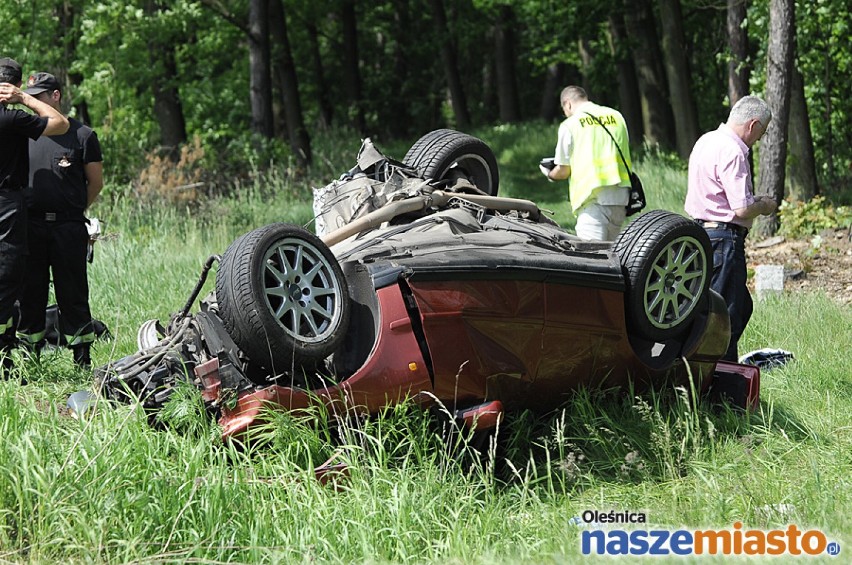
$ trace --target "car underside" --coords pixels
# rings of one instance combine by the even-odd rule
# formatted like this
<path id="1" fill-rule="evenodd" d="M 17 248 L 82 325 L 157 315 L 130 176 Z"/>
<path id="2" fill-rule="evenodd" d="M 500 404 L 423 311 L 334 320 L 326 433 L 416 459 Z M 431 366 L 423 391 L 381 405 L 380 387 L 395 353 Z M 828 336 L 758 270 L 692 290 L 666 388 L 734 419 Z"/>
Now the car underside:
<path id="1" fill-rule="evenodd" d="M 180 382 L 197 387 L 227 437 L 241 434 L 263 418 L 265 409 L 301 410 L 320 403 L 337 411 L 377 412 L 385 406 L 411 399 L 425 406 L 441 403 L 467 424 L 483 430 L 496 425 L 505 410 L 550 411 L 580 387 L 623 387 L 629 384 L 636 390 L 673 383 L 704 393 L 716 382 L 735 383 L 741 406 L 757 403 L 757 368 L 720 362 L 731 333 L 725 303 L 709 286 L 712 256 L 705 230 L 684 217 L 657 209 L 640 215 L 612 242 L 585 242 L 561 229 L 530 201 L 497 197 L 499 175 L 493 155 L 481 140 L 450 130 L 437 130 L 418 140 L 402 163 L 386 157 L 366 139 L 354 168 L 315 194 L 317 235 L 284 222 L 261 227 L 237 238 L 221 256 L 212 256 L 187 305 L 166 324 L 151 320 L 140 327 L 137 353 L 101 367 L 95 373 L 102 392 L 112 399 L 139 401 L 152 412 L 160 409 Z M 200 301 L 199 312 L 189 313 L 208 270 L 218 260 L 215 291 Z"/>

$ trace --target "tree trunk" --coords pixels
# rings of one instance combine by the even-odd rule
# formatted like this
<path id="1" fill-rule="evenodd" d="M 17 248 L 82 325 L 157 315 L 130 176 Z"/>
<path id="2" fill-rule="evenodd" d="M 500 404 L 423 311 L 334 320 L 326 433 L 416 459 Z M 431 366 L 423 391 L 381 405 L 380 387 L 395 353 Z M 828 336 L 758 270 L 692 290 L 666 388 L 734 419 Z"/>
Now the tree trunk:
<path id="1" fill-rule="evenodd" d="M 487 57 L 482 63 L 482 111 L 484 115 L 489 117 L 489 120 L 493 120 L 495 116 L 499 116 L 499 107 L 496 83 L 496 65 L 493 57 Z"/>
<path id="2" fill-rule="evenodd" d="M 673 112 L 677 150 L 682 158 L 688 159 L 694 144 L 699 136 L 699 130 L 696 106 L 690 85 L 690 74 L 687 59 L 680 0 L 659 0 L 660 17 L 662 24 L 662 44 L 669 96 Z"/>
<path id="3" fill-rule="evenodd" d="M 171 45 L 149 45 L 152 58 L 152 65 L 156 68 L 161 66 L 165 72 L 158 79 L 151 82 L 152 93 L 154 100 L 154 111 L 160 130 L 160 142 L 162 147 L 173 160 L 177 160 L 180 146 L 187 141 L 186 125 L 178 90 L 174 85 L 178 81 L 174 50 Z M 153 59 L 159 57 L 159 62 Z"/>
<path id="4" fill-rule="evenodd" d="M 728 95 L 731 107 L 741 98 L 749 93 L 749 84 L 751 72 L 751 64 L 749 60 L 749 47 L 747 31 L 745 25 L 747 14 L 747 0 L 727 0 L 727 29 L 730 58 L 728 65 Z"/>
<path id="5" fill-rule="evenodd" d="M 675 138 L 670 106 L 666 96 L 667 90 L 664 73 L 660 63 L 662 59 L 654 23 L 653 15 L 648 0 L 625 0 L 625 21 L 627 33 L 632 49 L 639 88 L 645 138 L 649 142 L 670 149 L 675 147 Z"/>
<path id="6" fill-rule="evenodd" d="M 366 124 L 364 114 L 362 95 L 362 87 L 360 71 L 360 59 L 358 50 L 357 23 L 355 0 L 343 0 L 341 16 L 342 23 L 343 55 L 343 74 L 344 86 L 347 93 L 350 105 L 350 117 L 355 127 L 362 136 L 366 135 Z"/>
<path id="7" fill-rule="evenodd" d="M 286 15 L 284 9 L 283 0 L 271 0 L 270 11 L 271 30 L 274 43 L 275 79 L 279 87 L 286 120 L 287 136 L 292 151 L 300 167 L 303 168 L 310 164 L 312 159 L 310 139 L 304 124 L 301 102 L 296 71 L 288 36 Z"/>
<path id="8" fill-rule="evenodd" d="M 63 50 L 62 59 L 54 72 L 57 79 L 63 86 L 62 90 L 61 107 L 63 113 L 68 113 L 73 106 L 75 113 L 75 117 L 84 124 L 91 125 L 88 105 L 85 99 L 73 96 L 75 87 L 81 83 L 84 77 L 79 73 L 72 72 L 64 65 L 73 61 L 78 57 L 76 53 L 78 33 L 75 27 L 76 6 L 66 1 L 61 5 L 56 7 L 53 14 L 60 22 L 60 33 L 57 39 L 61 42 Z"/>
<path id="9" fill-rule="evenodd" d="M 599 93 L 592 92 L 589 82 L 589 77 L 594 64 L 594 59 L 590 42 L 587 38 L 581 37 L 577 40 L 577 48 L 580 61 L 581 79 L 580 86 L 594 99 L 600 103 L 604 103 Z"/>
<path id="10" fill-rule="evenodd" d="M 59 21 L 61 43 L 63 50 L 62 62 L 52 72 L 62 86 L 61 111 L 68 114 L 72 101 L 70 95 L 75 82 L 79 82 L 82 77 L 74 81 L 70 75 L 69 70 L 65 65 L 76 58 L 76 51 L 77 33 L 74 29 L 74 22 L 75 14 L 73 5 L 66 3 L 55 8 L 53 14 Z M 25 85 L 28 77 L 24 75 L 23 80 Z"/>
<path id="11" fill-rule="evenodd" d="M 393 25 L 390 31 L 392 42 L 391 62 L 394 71 L 390 78 L 390 89 L 394 94 L 385 102 L 387 109 L 383 114 L 382 122 L 389 132 L 392 138 L 397 139 L 403 138 L 411 133 L 415 125 L 411 110 L 410 100 L 415 93 L 411 92 L 410 79 L 410 66 L 413 62 L 410 46 L 410 41 L 412 25 L 409 0 L 397 0 L 393 4 Z"/>
<path id="12" fill-rule="evenodd" d="M 805 202 L 813 198 L 819 191 L 817 180 L 814 153 L 814 147 L 804 91 L 803 77 L 795 65 L 792 70 L 790 100 L 789 144 L 790 156 L 788 162 L 789 196 L 791 200 Z"/>
<path id="13" fill-rule="evenodd" d="M 562 87 L 563 87 L 566 64 L 560 62 L 549 65 L 546 72 L 546 76 L 542 94 L 539 112 L 539 118 L 547 122 L 551 122 L 562 115 L 559 97 Z"/>
<path id="14" fill-rule="evenodd" d="M 618 14 L 610 17 L 608 21 L 609 25 L 608 38 L 611 52 L 616 62 L 616 67 L 619 78 L 618 83 L 619 109 L 626 121 L 630 138 L 632 143 L 640 142 L 644 137 L 642 110 L 639 93 L 639 88 L 632 59 L 629 55 L 623 16 Z"/>
<path id="15" fill-rule="evenodd" d="M 249 0 L 249 48 L 250 98 L 252 118 L 251 126 L 252 131 L 266 138 L 272 138 L 274 134 L 274 125 L 272 107 L 270 67 L 269 16 L 269 0 Z"/>
<path id="16" fill-rule="evenodd" d="M 320 114 L 320 122 L 323 127 L 330 127 L 332 123 L 334 114 L 333 105 L 328 95 L 329 89 L 325 76 L 325 71 L 319 43 L 319 34 L 316 25 L 311 21 L 307 21 L 303 23 L 308 36 L 310 56 L 314 83 L 316 87 L 316 93 Z"/>
<path id="17" fill-rule="evenodd" d="M 471 120 L 461 77 L 459 73 L 454 38 L 448 27 L 443 0 L 428 0 L 434 21 L 436 34 L 441 45 L 441 55 L 450 95 L 451 102 L 458 129 L 464 129 L 469 127 Z"/>
<path id="18" fill-rule="evenodd" d="M 768 195 L 780 203 L 784 195 L 784 191 L 790 105 L 790 86 L 793 62 L 794 28 L 794 0 L 770 0 L 770 10 L 768 54 L 766 83 L 767 87 L 766 98 L 772 111 L 773 117 L 760 145 L 759 158 L 759 194 Z M 755 222 L 755 230 L 758 237 L 764 237 L 774 234 L 778 227 L 777 213 Z"/>
<path id="19" fill-rule="evenodd" d="M 519 121 L 521 116 L 519 99 L 516 81 L 515 58 L 515 37 L 514 33 L 515 19 L 513 8 L 509 5 L 502 4 L 497 7 L 497 17 L 495 25 L 495 61 L 499 110 L 500 120 L 505 123 Z"/>
<path id="20" fill-rule="evenodd" d="M 187 138 L 185 119 L 179 92 L 176 85 L 179 81 L 173 42 L 153 37 L 148 43 L 148 51 L 151 68 L 155 70 L 157 79 L 151 81 L 151 90 L 154 101 L 153 111 L 159 126 L 161 148 L 169 158 L 174 161 L 178 159 L 180 146 L 186 142 Z M 149 1 L 145 5 L 146 12 L 152 16 L 163 8 L 158 3 Z"/>

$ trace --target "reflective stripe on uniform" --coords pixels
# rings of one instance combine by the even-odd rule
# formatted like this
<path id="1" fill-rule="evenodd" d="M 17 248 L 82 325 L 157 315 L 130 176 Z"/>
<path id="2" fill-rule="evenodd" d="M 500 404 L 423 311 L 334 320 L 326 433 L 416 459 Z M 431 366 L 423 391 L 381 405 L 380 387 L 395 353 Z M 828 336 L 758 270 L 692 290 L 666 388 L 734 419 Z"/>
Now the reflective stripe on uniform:
<path id="1" fill-rule="evenodd" d="M 28 334 L 21 332 L 17 332 L 17 338 L 25 342 L 30 345 L 35 345 L 45 338 L 46 331 L 42 331 L 34 334 Z"/>
<path id="2" fill-rule="evenodd" d="M 65 337 L 69 346 L 82 345 L 80 344 L 90 343 L 94 342 L 96 338 L 96 334 L 93 332 L 87 334 L 77 335 L 65 335 Z"/>

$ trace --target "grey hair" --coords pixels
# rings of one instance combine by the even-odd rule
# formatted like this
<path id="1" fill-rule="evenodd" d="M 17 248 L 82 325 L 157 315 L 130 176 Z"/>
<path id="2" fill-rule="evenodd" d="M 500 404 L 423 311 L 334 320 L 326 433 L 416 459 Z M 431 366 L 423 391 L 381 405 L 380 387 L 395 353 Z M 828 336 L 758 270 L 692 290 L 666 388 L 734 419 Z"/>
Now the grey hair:
<path id="1" fill-rule="evenodd" d="M 570 100 L 573 102 L 584 100 L 588 100 L 588 96 L 585 90 L 581 87 L 572 85 L 564 88 L 561 93 L 560 97 L 560 101 L 564 104 L 565 100 Z"/>
<path id="2" fill-rule="evenodd" d="M 764 126 L 768 125 L 772 117 L 771 111 L 767 103 L 757 96 L 748 95 L 737 101 L 731 110 L 728 119 L 729 122 L 735 124 L 744 124 L 753 119 L 760 121 Z"/>

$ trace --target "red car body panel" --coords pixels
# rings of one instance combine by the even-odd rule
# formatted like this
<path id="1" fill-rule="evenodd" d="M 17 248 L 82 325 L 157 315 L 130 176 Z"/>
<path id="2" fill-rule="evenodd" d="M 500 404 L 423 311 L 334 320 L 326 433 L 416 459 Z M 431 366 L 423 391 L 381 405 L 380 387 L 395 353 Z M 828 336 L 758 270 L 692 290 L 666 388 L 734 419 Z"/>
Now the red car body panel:
<path id="1" fill-rule="evenodd" d="M 634 358 L 624 327 L 623 293 L 571 285 L 560 285 L 534 281 L 493 280 L 409 283 L 421 314 L 423 328 L 430 351 L 441 351 L 433 357 L 436 396 L 442 399 L 453 398 L 463 401 L 504 396 L 501 391 L 511 392 L 510 397 L 501 399 L 510 407 L 551 403 L 548 382 L 557 380 L 560 396 L 579 386 L 599 383 L 609 376 L 614 366 L 623 366 Z"/>
<path id="2" fill-rule="evenodd" d="M 274 385 L 242 393 L 233 404 L 219 401 L 224 437 L 242 434 L 269 408 L 298 410 L 320 403 L 335 411 L 354 410 L 370 414 L 412 396 L 423 405 L 439 401 L 451 409 L 489 401 L 499 401 L 500 410 L 529 407 L 539 409 L 557 407 L 572 391 L 584 386 L 622 386 L 632 381 L 639 390 L 660 376 L 637 356 L 624 324 L 624 295 L 618 291 L 537 281 L 478 279 L 473 280 L 415 281 L 390 285 L 376 291 L 380 319 L 374 349 L 356 372 L 338 384 L 310 391 Z M 727 345 L 727 312 L 718 303 L 710 309 L 710 331 L 695 331 L 696 338 L 681 351 L 692 359 L 689 372 L 681 363 L 668 373 L 683 385 L 692 373 L 699 391 L 707 387 L 717 359 Z M 206 363 L 195 370 L 205 386 L 205 400 L 218 397 L 218 382 Z M 417 340 L 421 330 L 430 354 L 426 359 Z M 409 289 L 417 310 L 406 308 L 405 291 Z M 411 316 L 420 317 L 413 325 Z"/>
<path id="3" fill-rule="evenodd" d="M 756 366 L 723 361 L 719 361 L 715 371 L 715 375 L 720 378 L 734 379 L 744 383 L 744 401 L 742 407 L 748 410 L 756 410 L 759 406 L 760 374 L 760 369 Z"/>
<path id="4" fill-rule="evenodd" d="M 222 404 L 219 422 L 223 429 L 223 436 L 228 437 L 242 433 L 255 421 L 262 418 L 262 412 L 271 405 L 280 408 L 295 410 L 306 408 L 319 402 L 334 410 L 356 409 L 372 414 L 388 404 L 397 403 L 422 391 L 430 391 L 432 387 L 430 376 L 419 346 L 399 287 L 395 285 L 378 290 L 377 294 L 382 318 L 375 346 L 366 362 L 356 373 L 337 385 L 315 390 L 309 392 L 301 389 L 274 385 L 240 395 L 234 405 Z"/>

